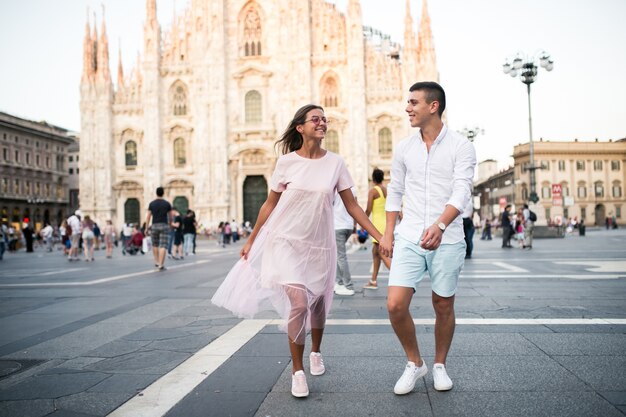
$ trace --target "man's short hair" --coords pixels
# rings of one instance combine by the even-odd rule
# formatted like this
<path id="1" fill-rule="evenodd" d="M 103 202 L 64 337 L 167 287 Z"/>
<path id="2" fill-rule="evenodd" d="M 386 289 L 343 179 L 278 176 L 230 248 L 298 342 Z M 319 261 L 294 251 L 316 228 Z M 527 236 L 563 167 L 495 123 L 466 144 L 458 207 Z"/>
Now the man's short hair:
<path id="1" fill-rule="evenodd" d="M 163 197 L 164 193 L 164 188 L 162 187 L 158 187 L 156 190 L 156 195 L 159 197 Z"/>
<path id="2" fill-rule="evenodd" d="M 418 82 L 412 85 L 409 90 L 410 92 L 419 91 L 425 91 L 426 95 L 426 100 L 429 104 L 436 100 L 439 104 L 438 113 L 441 118 L 446 106 L 446 99 L 444 90 L 438 83 L 430 81 L 426 81 L 424 82 Z"/>

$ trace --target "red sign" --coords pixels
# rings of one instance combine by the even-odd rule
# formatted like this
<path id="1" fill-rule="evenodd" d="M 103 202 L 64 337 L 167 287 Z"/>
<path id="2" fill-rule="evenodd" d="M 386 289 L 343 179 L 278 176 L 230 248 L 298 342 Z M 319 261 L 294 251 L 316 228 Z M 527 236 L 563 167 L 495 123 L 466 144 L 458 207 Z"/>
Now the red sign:
<path id="1" fill-rule="evenodd" d="M 507 202 L 506 197 L 500 197 L 499 200 L 499 204 L 501 209 L 502 209 L 506 206 Z"/>
<path id="2" fill-rule="evenodd" d="M 552 184 L 552 197 L 561 197 L 562 195 L 562 188 L 561 184 Z"/>

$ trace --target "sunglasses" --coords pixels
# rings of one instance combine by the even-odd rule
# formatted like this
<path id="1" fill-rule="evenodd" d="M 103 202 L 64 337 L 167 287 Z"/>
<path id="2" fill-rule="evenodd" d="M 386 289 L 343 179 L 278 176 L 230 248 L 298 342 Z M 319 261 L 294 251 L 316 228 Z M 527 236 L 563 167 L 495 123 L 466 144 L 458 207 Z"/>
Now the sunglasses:
<path id="1" fill-rule="evenodd" d="M 303 124 L 308 122 L 312 122 L 316 125 L 318 125 L 322 122 L 327 125 L 331 123 L 331 121 L 325 117 L 316 116 L 312 116 L 311 119 L 307 120 L 304 121 Z"/>

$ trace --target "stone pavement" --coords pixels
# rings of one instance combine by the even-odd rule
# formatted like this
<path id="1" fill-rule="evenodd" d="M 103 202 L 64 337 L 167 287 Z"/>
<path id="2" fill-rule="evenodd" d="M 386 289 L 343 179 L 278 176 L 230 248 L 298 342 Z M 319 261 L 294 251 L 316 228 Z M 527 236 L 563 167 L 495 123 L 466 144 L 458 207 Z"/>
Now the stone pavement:
<path id="1" fill-rule="evenodd" d="M 626 412 L 626 232 L 596 230 L 583 239 L 575 235 L 565 239 L 537 240 L 533 251 L 501 250 L 498 241 L 475 241 L 475 253 L 463 271 L 456 305 L 458 325 L 447 365 L 455 386 L 449 393 L 434 392 L 430 371 L 411 394 L 398 398 L 391 391 L 405 364 L 405 357 L 386 318 L 386 272 L 382 272 L 379 291 L 361 290 L 369 275 L 369 251 L 357 251 L 348 257 L 358 290 L 354 297 L 335 297 L 322 347 L 328 372 L 320 377 L 307 376 L 311 393 L 307 399 L 294 399 L 290 393 L 290 359 L 285 335 L 277 330 L 274 313 L 264 312 L 253 320 L 241 320 L 210 304 L 210 297 L 236 259 L 238 246 L 221 250 L 212 242 L 202 241 L 198 255 L 174 264 L 164 273 L 150 271 L 150 257 L 116 257 L 108 263 L 98 251 L 96 263 L 67 263 L 58 253 L 14 254 L 0 262 L 0 416 L 30 417 L 151 416 L 367 416 L 371 415 L 492 416 L 621 416 Z M 433 318 L 428 282 L 423 282 L 411 303 L 421 350 L 430 368 L 434 353 Z"/>

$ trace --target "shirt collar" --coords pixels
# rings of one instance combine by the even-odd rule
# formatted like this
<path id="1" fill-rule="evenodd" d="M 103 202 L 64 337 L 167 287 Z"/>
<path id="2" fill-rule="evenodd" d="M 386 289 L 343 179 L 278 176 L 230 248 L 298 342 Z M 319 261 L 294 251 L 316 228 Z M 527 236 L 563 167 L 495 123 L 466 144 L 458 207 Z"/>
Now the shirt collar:
<path id="1" fill-rule="evenodd" d="M 444 124 L 443 123 L 442 129 L 433 143 L 434 144 L 441 142 L 447 133 L 448 129 L 446 125 Z M 423 143 L 424 143 L 423 138 L 421 133 L 421 129 L 420 129 L 417 134 L 418 139 Z"/>

